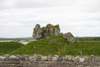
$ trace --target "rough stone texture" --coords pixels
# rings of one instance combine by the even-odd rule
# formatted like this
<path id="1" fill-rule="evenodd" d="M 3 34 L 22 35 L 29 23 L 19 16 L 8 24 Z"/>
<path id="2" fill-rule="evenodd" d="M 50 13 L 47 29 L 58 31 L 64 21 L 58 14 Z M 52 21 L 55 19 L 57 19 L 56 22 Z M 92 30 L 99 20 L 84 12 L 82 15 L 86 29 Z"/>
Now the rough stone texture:
<path id="1" fill-rule="evenodd" d="M 8 60 L 0 60 L 0 67 L 100 67 L 100 57 L 96 57 L 93 55 L 92 55 L 89 57 L 78 57 L 80 56 L 75 57 L 70 55 L 66 55 L 65 57 L 55 55 L 54 57 L 51 56 L 51 55 L 47 57 L 45 55 L 45 57 L 40 55 L 36 55 L 36 58 L 35 55 L 34 56 L 30 56 L 26 55 L 22 57 L 18 56 L 20 55 L 15 56 L 11 56 L 7 55 L 4 57 L 0 56 L 0 59 L 5 58 Z M 56 60 L 52 59 L 52 58 L 56 58 Z M 33 60 L 35 57 L 36 59 L 37 60 Z M 83 60 L 84 58 L 84 62 Z"/>
<path id="2" fill-rule="evenodd" d="M 59 25 L 52 26 L 54 25 L 49 24 L 45 27 L 43 27 L 41 28 L 39 24 L 36 24 L 36 25 L 33 32 L 33 38 L 38 39 L 39 39 L 51 36 L 58 36 L 60 34 L 60 30 Z"/>
<path id="3" fill-rule="evenodd" d="M 51 61 L 52 60 L 52 56 L 50 55 L 47 57 L 48 61 Z"/>
<path id="4" fill-rule="evenodd" d="M 75 43 L 76 42 L 76 38 L 69 32 L 64 34 L 63 33 L 63 37 L 70 43 Z"/>
<path id="5" fill-rule="evenodd" d="M 39 24 L 37 24 L 34 29 L 33 36 L 36 40 L 37 39 L 42 38 L 42 29 L 41 29 Z"/>

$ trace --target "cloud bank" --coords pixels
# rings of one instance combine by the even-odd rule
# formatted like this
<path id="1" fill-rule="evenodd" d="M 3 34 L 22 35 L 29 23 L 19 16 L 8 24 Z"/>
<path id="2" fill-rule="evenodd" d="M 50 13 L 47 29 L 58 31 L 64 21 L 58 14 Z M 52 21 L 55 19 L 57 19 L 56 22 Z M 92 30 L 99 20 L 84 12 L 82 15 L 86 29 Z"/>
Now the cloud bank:
<path id="1" fill-rule="evenodd" d="M 59 24 L 62 32 L 66 33 L 67 32 L 73 32 L 71 33 L 75 36 L 100 36 L 100 4 L 100 0 L 0 0 L 0 37 L 31 37 L 32 35 L 33 29 L 37 23 L 41 25 L 41 26 L 45 26 L 49 23 L 53 24 L 54 25 Z"/>

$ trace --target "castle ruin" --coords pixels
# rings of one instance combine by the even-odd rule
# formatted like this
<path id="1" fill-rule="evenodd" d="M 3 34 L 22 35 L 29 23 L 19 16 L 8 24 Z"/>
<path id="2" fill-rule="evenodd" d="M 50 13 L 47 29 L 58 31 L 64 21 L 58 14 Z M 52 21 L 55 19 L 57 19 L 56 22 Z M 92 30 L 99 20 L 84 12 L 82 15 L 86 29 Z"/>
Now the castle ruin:
<path id="1" fill-rule="evenodd" d="M 42 27 L 42 29 L 39 24 L 36 24 L 36 25 L 33 31 L 33 36 L 32 34 L 33 38 L 34 38 L 38 40 L 42 38 L 46 38 L 52 36 L 59 36 L 60 35 L 66 39 L 69 43 L 73 43 L 77 42 L 77 38 L 73 36 L 70 32 L 63 34 L 64 33 L 60 33 L 60 29 L 59 25 L 46 24 L 48 25 L 46 27 Z"/>
<path id="2" fill-rule="evenodd" d="M 60 34 L 60 30 L 59 25 L 52 26 L 54 25 L 49 24 L 45 27 L 43 27 L 41 28 L 39 24 L 36 24 L 35 29 L 34 27 L 33 38 L 38 39 L 44 38 L 52 36 L 58 36 Z"/>

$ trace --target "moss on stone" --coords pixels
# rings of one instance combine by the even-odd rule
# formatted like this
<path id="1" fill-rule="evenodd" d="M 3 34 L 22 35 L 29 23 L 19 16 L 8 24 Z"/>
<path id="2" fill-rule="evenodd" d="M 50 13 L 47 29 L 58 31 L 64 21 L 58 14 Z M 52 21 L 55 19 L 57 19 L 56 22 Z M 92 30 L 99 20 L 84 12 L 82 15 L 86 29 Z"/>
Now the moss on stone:
<path id="1" fill-rule="evenodd" d="M 45 27 L 40 28 L 40 26 L 41 25 L 37 24 L 34 29 L 34 33 L 33 31 L 34 35 L 33 33 L 34 36 L 33 37 L 38 39 L 39 37 L 39 39 L 42 38 L 52 36 L 58 36 L 60 34 L 60 30 L 59 25 L 46 24 L 48 25 Z M 35 31 L 35 29 L 36 29 L 36 30 Z M 40 30 L 41 30 L 41 31 L 40 32 Z"/>
<path id="2" fill-rule="evenodd" d="M 70 34 L 71 37 L 75 37 L 71 34 L 71 32 L 66 33 L 69 34 Z"/>

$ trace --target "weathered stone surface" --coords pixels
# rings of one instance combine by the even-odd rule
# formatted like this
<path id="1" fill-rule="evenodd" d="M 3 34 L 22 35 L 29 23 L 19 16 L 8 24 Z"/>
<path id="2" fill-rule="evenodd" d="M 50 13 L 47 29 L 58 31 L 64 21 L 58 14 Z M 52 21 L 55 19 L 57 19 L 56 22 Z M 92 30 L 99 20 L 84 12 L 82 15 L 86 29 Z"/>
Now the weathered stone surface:
<path id="1" fill-rule="evenodd" d="M 26 59 L 24 57 L 20 57 L 20 60 L 24 61 Z"/>
<path id="2" fill-rule="evenodd" d="M 34 29 L 33 36 L 36 40 L 37 39 L 42 38 L 42 29 L 41 29 L 39 24 L 37 24 Z"/>
<path id="3" fill-rule="evenodd" d="M 79 57 L 76 57 L 72 58 L 73 61 L 78 62 L 79 61 Z"/>
<path id="4" fill-rule="evenodd" d="M 95 58 L 94 55 L 91 55 L 90 58 L 91 62 L 95 62 Z"/>
<path id="5" fill-rule="evenodd" d="M 59 56 L 58 61 L 62 61 L 63 59 L 63 57 L 61 56 Z"/>
<path id="6" fill-rule="evenodd" d="M 29 67 L 31 65 L 29 61 L 25 61 L 23 64 L 23 66 L 25 66 Z"/>
<path id="7" fill-rule="evenodd" d="M 9 54 L 6 54 L 4 58 L 4 60 L 9 60 Z"/>
<path id="8" fill-rule="evenodd" d="M 56 57 L 52 57 L 52 61 L 57 61 L 59 59 Z"/>
<path id="9" fill-rule="evenodd" d="M 38 39 L 39 39 L 51 36 L 58 36 L 60 34 L 60 30 L 59 25 L 52 26 L 54 25 L 49 24 L 45 27 L 43 27 L 41 28 L 39 24 L 37 24 L 34 29 L 33 36 L 33 38 Z"/>
<path id="10" fill-rule="evenodd" d="M 37 59 L 33 56 L 30 56 L 29 59 L 29 61 L 35 61 Z"/>
<path id="11" fill-rule="evenodd" d="M 52 57 L 52 61 L 57 61 L 59 57 L 57 56 L 59 55 L 54 55 L 54 57 Z"/>
<path id="12" fill-rule="evenodd" d="M 21 62 L 17 61 L 6 61 L 7 64 L 19 64 Z"/>
<path id="13" fill-rule="evenodd" d="M 24 55 L 25 60 L 28 61 L 29 60 L 29 56 L 28 55 Z"/>
<path id="14" fill-rule="evenodd" d="M 50 61 L 52 60 L 52 56 L 50 55 L 47 57 L 49 62 Z"/>
<path id="15" fill-rule="evenodd" d="M 79 58 L 80 63 L 81 62 L 84 62 L 85 58 Z"/>
<path id="16" fill-rule="evenodd" d="M 9 61 L 17 61 L 19 59 L 15 58 L 17 57 L 13 55 L 9 57 Z"/>
<path id="17" fill-rule="evenodd" d="M 68 56 L 66 55 L 64 59 L 66 62 L 68 60 Z"/>
<path id="18" fill-rule="evenodd" d="M 78 67 L 85 67 L 83 65 L 79 65 Z"/>
<path id="19" fill-rule="evenodd" d="M 70 43 L 75 43 L 76 41 L 75 37 L 69 32 L 64 34 L 63 33 L 63 37 Z"/>
<path id="20" fill-rule="evenodd" d="M 4 57 L 0 56 L 0 61 L 4 61 Z"/>
<path id="21" fill-rule="evenodd" d="M 49 59 L 46 57 L 42 57 L 41 60 L 43 61 L 47 61 Z"/>
<path id="22" fill-rule="evenodd" d="M 20 55 L 19 54 L 15 56 L 17 57 L 15 58 L 20 59 Z"/>
<path id="23" fill-rule="evenodd" d="M 37 54 L 36 61 L 41 61 L 41 57 L 42 58 L 39 54 L 38 56 Z"/>
<path id="24" fill-rule="evenodd" d="M 87 66 L 89 65 L 89 62 L 83 62 L 82 65 Z"/>
<path id="25" fill-rule="evenodd" d="M 69 62 L 70 61 L 72 60 L 72 56 L 70 54 L 68 57 Z"/>
<path id="26" fill-rule="evenodd" d="M 100 60 L 100 57 L 96 57 L 93 55 L 92 55 L 89 57 L 78 57 L 80 56 L 75 57 L 70 55 L 67 55 L 64 57 L 56 55 L 53 57 L 50 56 L 50 60 L 49 62 L 48 58 L 40 55 L 37 55 L 36 54 L 33 56 L 30 56 L 30 57 L 27 55 L 26 55 L 23 57 L 18 58 L 20 59 L 14 60 L 18 57 L 14 56 L 11 56 L 7 55 L 4 57 L 10 59 L 8 60 L 0 60 L 0 67 L 100 67 L 100 61 L 97 60 Z M 37 58 L 35 59 L 37 60 L 32 60 L 35 58 Z M 0 58 L 3 58 L 2 55 Z M 37 56 L 35 57 L 35 56 L 35 55 Z M 51 59 L 52 57 L 52 61 Z M 28 59 L 30 60 L 27 60 Z"/>

